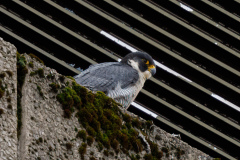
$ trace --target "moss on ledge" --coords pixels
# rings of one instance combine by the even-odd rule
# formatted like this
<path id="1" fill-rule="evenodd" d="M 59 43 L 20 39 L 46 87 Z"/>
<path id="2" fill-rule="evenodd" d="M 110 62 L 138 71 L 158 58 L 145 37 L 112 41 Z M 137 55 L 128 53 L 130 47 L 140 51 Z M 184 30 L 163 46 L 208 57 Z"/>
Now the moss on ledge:
<path id="1" fill-rule="evenodd" d="M 136 153 L 142 152 L 145 147 L 142 141 L 138 136 L 138 131 L 132 127 L 141 128 L 144 126 L 147 130 L 153 123 L 149 121 L 143 124 L 138 118 L 131 118 L 131 116 L 127 114 L 122 113 L 119 107 L 122 107 L 112 99 L 108 97 L 102 92 L 98 91 L 99 92 L 94 93 L 81 86 L 74 81 L 72 81 L 72 84 L 62 89 L 57 96 L 57 100 L 61 103 L 64 111 L 64 118 L 70 118 L 75 110 L 77 110 L 76 115 L 79 121 L 86 130 L 87 131 L 82 130 L 77 133 L 76 137 L 83 139 L 84 143 L 87 139 L 87 144 L 91 145 L 94 140 L 99 144 L 99 150 L 103 150 L 103 146 L 107 149 L 112 148 L 117 154 L 121 149 L 124 154 L 129 155 L 129 150 L 133 151 Z M 149 141 L 151 148 L 152 154 L 146 156 L 146 160 L 151 157 L 154 159 L 159 159 L 163 156 L 163 152 L 159 149 L 155 143 Z M 82 157 L 85 152 L 85 144 L 78 149 Z"/>

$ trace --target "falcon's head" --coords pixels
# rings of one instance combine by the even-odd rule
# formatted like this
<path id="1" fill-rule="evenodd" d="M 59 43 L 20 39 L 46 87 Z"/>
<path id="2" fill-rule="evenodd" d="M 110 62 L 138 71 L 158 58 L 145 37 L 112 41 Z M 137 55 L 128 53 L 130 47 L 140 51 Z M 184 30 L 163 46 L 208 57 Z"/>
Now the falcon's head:
<path id="1" fill-rule="evenodd" d="M 124 63 L 130 65 L 135 69 L 143 73 L 146 78 L 147 79 L 148 79 L 156 73 L 156 66 L 154 62 L 152 57 L 150 55 L 145 52 L 132 52 L 125 56 L 121 61 L 121 63 Z"/>

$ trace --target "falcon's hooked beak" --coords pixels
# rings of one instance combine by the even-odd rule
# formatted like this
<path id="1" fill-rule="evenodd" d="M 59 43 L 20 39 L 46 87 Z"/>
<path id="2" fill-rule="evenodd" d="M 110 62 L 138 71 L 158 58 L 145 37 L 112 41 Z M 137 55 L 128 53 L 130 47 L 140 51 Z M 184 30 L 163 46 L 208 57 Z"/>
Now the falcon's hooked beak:
<path id="1" fill-rule="evenodd" d="M 154 65 L 150 65 L 148 66 L 148 70 L 152 75 L 153 76 L 156 72 L 156 67 Z"/>
<path id="2" fill-rule="evenodd" d="M 156 67 L 154 65 L 150 65 L 148 60 L 146 63 L 147 67 L 148 65 L 148 70 L 152 75 L 153 76 L 156 72 Z"/>

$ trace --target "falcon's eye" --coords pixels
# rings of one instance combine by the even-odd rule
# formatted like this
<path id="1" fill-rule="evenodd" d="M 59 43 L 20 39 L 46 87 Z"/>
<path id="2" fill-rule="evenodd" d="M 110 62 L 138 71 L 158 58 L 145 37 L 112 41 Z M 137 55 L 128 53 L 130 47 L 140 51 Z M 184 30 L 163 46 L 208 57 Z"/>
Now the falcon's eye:
<path id="1" fill-rule="evenodd" d="M 142 60 L 145 64 L 147 61 L 146 59 L 142 59 Z"/>
<path id="2" fill-rule="evenodd" d="M 149 64 L 149 61 L 145 59 L 142 59 L 142 60 L 145 64 Z"/>

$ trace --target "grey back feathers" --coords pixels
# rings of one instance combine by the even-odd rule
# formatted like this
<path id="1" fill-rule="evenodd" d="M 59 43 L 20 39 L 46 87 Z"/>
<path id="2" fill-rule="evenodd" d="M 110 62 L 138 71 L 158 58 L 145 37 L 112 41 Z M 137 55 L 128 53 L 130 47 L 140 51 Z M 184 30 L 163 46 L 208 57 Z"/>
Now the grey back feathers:
<path id="1" fill-rule="evenodd" d="M 123 90 L 125 88 L 132 84 L 133 85 L 135 84 L 139 77 L 138 72 L 130 66 L 129 65 L 117 62 L 108 62 L 106 63 L 102 63 L 91 66 L 86 70 L 84 71 L 79 75 L 75 77 L 77 83 L 90 89 L 94 91 L 102 91 L 108 94 L 109 90 L 113 90 L 117 87 L 118 83 Z"/>

